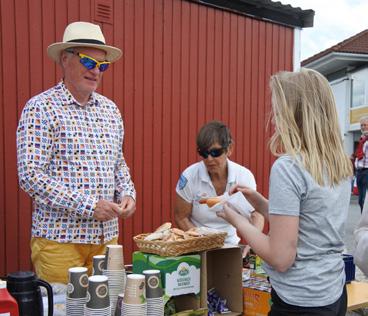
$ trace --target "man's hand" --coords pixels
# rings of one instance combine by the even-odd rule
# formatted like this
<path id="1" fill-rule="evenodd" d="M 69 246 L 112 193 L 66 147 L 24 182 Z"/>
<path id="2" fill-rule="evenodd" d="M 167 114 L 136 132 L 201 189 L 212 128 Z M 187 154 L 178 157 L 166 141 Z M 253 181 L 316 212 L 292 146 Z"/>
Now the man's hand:
<path id="1" fill-rule="evenodd" d="M 134 211 L 135 213 L 136 205 L 135 201 L 132 197 L 128 196 L 124 196 L 120 204 L 120 212 L 119 216 L 124 219 L 125 219 L 133 215 Z"/>
<path id="2" fill-rule="evenodd" d="M 105 200 L 99 200 L 94 210 L 93 218 L 100 221 L 107 221 L 119 216 L 121 212 L 121 210 L 118 204 Z"/>

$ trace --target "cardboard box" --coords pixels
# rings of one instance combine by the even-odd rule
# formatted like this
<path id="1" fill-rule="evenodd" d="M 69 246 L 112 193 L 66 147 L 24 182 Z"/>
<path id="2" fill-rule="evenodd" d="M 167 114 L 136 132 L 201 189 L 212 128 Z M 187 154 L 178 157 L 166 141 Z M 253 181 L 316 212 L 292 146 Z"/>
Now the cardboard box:
<path id="1" fill-rule="evenodd" d="M 271 296 L 269 292 L 266 292 L 261 290 L 249 288 L 243 288 L 244 302 L 244 311 L 243 316 L 267 316 L 270 309 Z"/>
<path id="2" fill-rule="evenodd" d="M 226 299 L 228 307 L 232 312 L 225 315 L 232 316 L 243 315 L 242 270 L 242 260 L 241 249 L 238 247 L 223 247 L 202 252 L 199 254 L 192 254 L 173 257 L 161 257 L 157 255 L 144 253 L 138 251 L 133 253 L 133 273 L 141 273 L 146 269 L 159 269 L 161 272 L 162 281 L 166 296 L 174 296 L 177 311 L 192 310 L 197 310 L 201 308 L 207 308 L 207 291 L 212 288 L 215 288 L 220 297 Z M 182 269 L 181 263 L 187 263 L 186 269 Z M 190 274 L 190 282 L 186 279 Z M 192 272 L 186 275 L 186 270 Z"/>
<path id="3" fill-rule="evenodd" d="M 207 291 L 212 288 L 215 288 L 220 297 L 226 299 L 228 307 L 233 312 L 225 314 L 228 316 L 242 315 L 243 311 L 242 279 L 242 258 L 241 249 L 238 247 L 225 247 L 206 251 L 201 253 L 201 307 L 207 307 Z"/>
<path id="4" fill-rule="evenodd" d="M 169 297 L 193 293 L 198 295 L 200 292 L 200 280 L 201 258 L 199 254 L 191 254 L 174 257 L 162 257 L 158 255 L 145 253 L 137 251 L 133 253 L 133 273 L 141 273 L 147 269 L 157 269 L 161 271 L 161 278 L 163 286 L 165 290 L 165 295 Z"/>
<path id="5" fill-rule="evenodd" d="M 203 315 L 207 316 L 207 312 L 208 312 L 207 308 L 200 308 L 200 300 L 198 295 L 190 294 L 184 294 L 186 295 L 182 295 L 171 297 L 174 299 L 176 312 L 177 313 L 173 315 L 178 315 L 182 316 L 187 315 L 191 316 L 192 315 L 199 316 Z"/>

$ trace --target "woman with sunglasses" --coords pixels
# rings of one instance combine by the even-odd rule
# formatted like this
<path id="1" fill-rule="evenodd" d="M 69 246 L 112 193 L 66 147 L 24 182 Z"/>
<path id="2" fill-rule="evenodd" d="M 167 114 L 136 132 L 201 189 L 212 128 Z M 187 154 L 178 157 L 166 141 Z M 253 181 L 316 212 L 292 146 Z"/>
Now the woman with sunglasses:
<path id="1" fill-rule="evenodd" d="M 273 316 L 304 315 L 312 316 L 317 315 L 345 316 L 347 304 L 344 263 L 342 259 L 344 226 L 349 208 L 352 165 L 344 151 L 334 98 L 328 82 L 321 74 L 313 70 L 303 69 L 298 72 L 281 72 L 271 77 L 272 111 L 275 131 L 271 139 L 271 150 L 278 158 L 272 166 L 270 178 L 269 201 L 251 187 L 237 186 L 232 191 L 241 191 L 252 205 L 268 219 L 270 228 L 268 236 L 254 229 L 247 220 L 228 205 L 218 215 L 236 227 L 241 235 L 246 239 L 257 254 L 266 262 L 264 266 L 272 286 L 271 294 L 273 303 L 269 315 Z"/>
<path id="2" fill-rule="evenodd" d="M 236 229 L 231 225 L 222 219 L 216 216 L 215 212 L 209 209 L 208 204 L 201 204 L 200 200 L 204 198 L 219 196 L 229 191 L 231 187 L 237 184 L 251 187 L 256 190 L 256 183 L 253 174 L 246 168 L 229 160 L 229 158 L 233 150 L 234 145 L 229 128 L 221 122 L 217 121 L 211 121 L 202 127 L 197 137 L 197 146 L 199 155 L 203 158 L 202 161 L 196 163 L 188 167 L 181 175 L 176 187 L 175 220 L 179 228 L 186 230 L 196 226 L 203 226 L 228 232 L 225 242 L 228 244 L 237 245 L 240 240 L 236 233 Z M 258 213 L 252 212 L 251 221 L 259 230 L 263 229 L 264 221 L 263 216 Z M 250 249 L 246 248 L 245 252 Z"/>

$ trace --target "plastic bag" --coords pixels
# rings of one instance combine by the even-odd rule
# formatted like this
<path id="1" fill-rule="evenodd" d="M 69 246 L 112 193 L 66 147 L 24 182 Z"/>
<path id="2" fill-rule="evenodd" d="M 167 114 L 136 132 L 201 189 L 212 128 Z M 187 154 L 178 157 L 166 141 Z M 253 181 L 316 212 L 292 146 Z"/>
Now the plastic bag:
<path id="1" fill-rule="evenodd" d="M 355 175 L 353 178 L 353 181 L 352 194 L 358 196 L 359 194 L 358 188 L 357 185 L 357 178 Z"/>
<path id="2" fill-rule="evenodd" d="M 368 203 L 367 198 L 368 200 L 368 196 L 367 194 L 365 201 L 362 214 L 358 224 L 357 228 L 354 232 L 355 247 L 354 254 L 354 262 L 364 274 L 368 277 Z"/>

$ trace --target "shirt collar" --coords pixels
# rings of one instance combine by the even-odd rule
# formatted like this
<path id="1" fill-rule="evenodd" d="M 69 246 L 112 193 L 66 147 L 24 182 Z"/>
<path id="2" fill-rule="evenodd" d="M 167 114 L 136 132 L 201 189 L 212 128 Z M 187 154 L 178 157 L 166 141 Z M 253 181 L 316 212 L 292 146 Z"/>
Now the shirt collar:
<path id="1" fill-rule="evenodd" d="M 82 105 L 78 102 L 67 88 L 63 80 L 62 80 L 57 84 L 56 89 L 58 90 L 65 105 L 71 105 L 75 104 L 79 106 L 81 106 Z M 86 105 L 87 106 L 97 105 L 98 103 L 98 101 L 96 97 L 96 93 L 94 92 L 93 91 Z"/>

